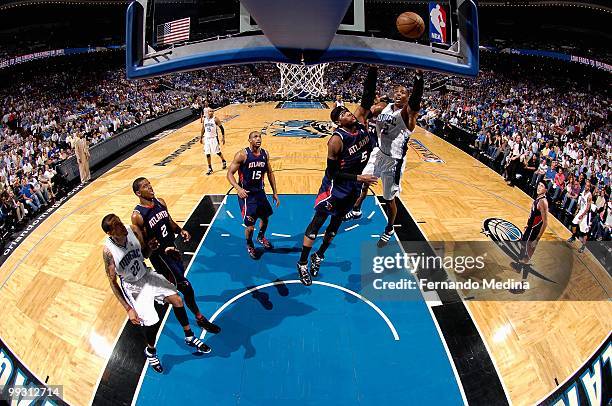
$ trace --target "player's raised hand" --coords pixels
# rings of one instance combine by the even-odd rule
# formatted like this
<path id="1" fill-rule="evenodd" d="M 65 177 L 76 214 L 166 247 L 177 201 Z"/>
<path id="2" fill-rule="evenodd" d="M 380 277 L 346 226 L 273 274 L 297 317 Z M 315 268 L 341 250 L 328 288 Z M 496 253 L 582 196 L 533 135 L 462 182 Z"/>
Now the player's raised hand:
<path id="1" fill-rule="evenodd" d="M 184 242 L 188 242 L 189 241 L 191 237 L 189 232 L 187 230 L 183 229 L 182 229 L 180 233 L 181 237 L 182 237 Z"/>
<path id="2" fill-rule="evenodd" d="M 273 202 L 275 203 L 276 207 L 279 207 L 280 206 L 280 202 L 279 198 L 277 194 L 274 194 L 273 197 Z"/>
<path id="3" fill-rule="evenodd" d="M 152 238 L 152 239 L 148 241 L 148 245 L 151 250 L 154 251 L 158 249 L 159 249 L 160 245 L 159 241 L 155 238 Z"/>
<path id="4" fill-rule="evenodd" d="M 243 199 L 246 199 L 248 195 L 248 191 L 242 188 L 238 188 L 237 191 L 238 196 Z"/>
<path id="5" fill-rule="evenodd" d="M 142 321 L 139 317 L 135 310 L 132 308 L 131 307 L 128 311 L 128 316 L 133 325 L 141 325 Z"/>
<path id="6" fill-rule="evenodd" d="M 375 185 L 377 183 L 378 179 L 378 178 L 372 175 L 358 175 L 357 178 L 358 181 L 363 183 L 369 186 L 371 185 Z"/>

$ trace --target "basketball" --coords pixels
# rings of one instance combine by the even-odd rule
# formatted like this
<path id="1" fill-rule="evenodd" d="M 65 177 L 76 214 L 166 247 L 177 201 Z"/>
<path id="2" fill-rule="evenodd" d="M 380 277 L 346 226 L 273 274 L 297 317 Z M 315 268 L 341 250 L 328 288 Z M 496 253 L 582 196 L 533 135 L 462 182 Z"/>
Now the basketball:
<path id="1" fill-rule="evenodd" d="M 417 13 L 411 12 L 404 12 L 398 16 L 396 22 L 396 26 L 399 32 L 405 37 L 412 39 L 416 39 L 422 36 L 425 27 L 423 19 Z"/>

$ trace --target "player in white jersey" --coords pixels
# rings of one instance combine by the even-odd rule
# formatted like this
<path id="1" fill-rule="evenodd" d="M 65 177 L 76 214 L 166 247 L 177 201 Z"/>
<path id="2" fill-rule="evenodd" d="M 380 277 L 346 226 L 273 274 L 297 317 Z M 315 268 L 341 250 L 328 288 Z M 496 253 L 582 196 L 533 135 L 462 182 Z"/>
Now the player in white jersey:
<path id="1" fill-rule="evenodd" d="M 340 107 L 344 106 L 344 101 L 343 103 L 342 96 L 337 94 L 335 103 L 334 108 L 336 107 Z"/>
<path id="2" fill-rule="evenodd" d="M 200 122 L 202 123 L 205 117 L 206 118 L 208 115 L 210 108 L 207 100 L 205 99 L 202 104 L 201 107 Z"/>
<path id="3" fill-rule="evenodd" d="M 394 232 L 393 226 L 397 213 L 397 206 L 395 199 L 401 189 L 400 184 L 405 165 L 405 159 L 410 137 L 416 126 L 416 120 L 419 113 L 424 84 L 422 71 L 417 69 L 413 89 L 410 98 L 406 86 L 397 86 L 394 90 L 394 102 L 387 105 L 376 118 L 376 129 L 379 147 L 374 149 L 362 173 L 376 176 L 381 178 L 383 189 L 383 197 L 386 201 L 388 223 L 377 244 L 380 248 L 387 244 Z M 360 217 L 360 208 L 356 207 L 347 215 L 347 219 Z"/>
<path id="4" fill-rule="evenodd" d="M 569 244 L 573 242 L 578 238 L 583 244 L 579 250 L 580 254 L 585 251 L 587 237 L 590 229 L 591 219 L 591 215 L 590 215 L 592 203 L 591 184 L 590 180 L 587 180 L 581 194 L 579 195 L 576 213 L 572 223 L 572 235 L 568 240 Z"/>
<path id="5" fill-rule="evenodd" d="M 157 330 L 154 326 L 160 321 L 153 302 L 171 303 L 175 314 L 185 333 L 185 341 L 188 346 L 196 348 L 198 352 L 208 353 L 212 350 L 198 338 L 193 335 L 183 303 L 176 289 L 166 278 L 147 267 L 144 262 L 144 254 L 150 254 L 150 247 L 144 245 L 142 235 L 139 229 L 133 226 L 126 227 L 116 214 L 107 214 L 102 221 L 102 228 L 108 237 L 105 241 L 103 253 L 105 268 L 112 290 L 118 300 L 127 311 L 129 319 L 133 324 L 141 326 L 146 343 L 145 354 L 149 363 L 154 370 L 159 373 L 164 371 L 157 355 L 155 344 Z"/>
<path id="6" fill-rule="evenodd" d="M 208 170 L 207 175 L 211 175 L 213 172 L 211 161 L 211 154 L 213 153 L 218 155 L 222 161 L 222 169 L 226 169 L 227 165 L 220 148 L 217 127 L 220 128 L 222 136 L 222 144 L 225 145 L 225 130 L 219 118 L 215 117 L 213 109 L 208 109 L 207 116 L 203 118 L 200 142 L 204 144 L 204 152 L 206 155 L 209 170 Z"/>

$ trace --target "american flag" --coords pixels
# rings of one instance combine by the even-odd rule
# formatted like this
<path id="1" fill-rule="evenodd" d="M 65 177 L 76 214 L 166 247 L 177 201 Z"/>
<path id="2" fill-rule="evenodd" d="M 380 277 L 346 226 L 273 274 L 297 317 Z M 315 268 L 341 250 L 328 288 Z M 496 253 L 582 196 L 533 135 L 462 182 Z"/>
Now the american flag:
<path id="1" fill-rule="evenodd" d="M 169 44 L 189 39 L 190 29 L 190 17 L 176 20 L 162 24 L 157 25 L 157 43 L 160 45 Z"/>

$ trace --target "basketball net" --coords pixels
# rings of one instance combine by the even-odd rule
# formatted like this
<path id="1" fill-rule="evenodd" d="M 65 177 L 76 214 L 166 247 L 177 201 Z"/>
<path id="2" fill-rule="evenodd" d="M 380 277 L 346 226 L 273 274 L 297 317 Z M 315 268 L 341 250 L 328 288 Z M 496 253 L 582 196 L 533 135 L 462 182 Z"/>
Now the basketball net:
<path id="1" fill-rule="evenodd" d="M 327 65 L 326 63 L 313 65 L 277 63 L 277 66 L 281 74 L 281 84 L 276 94 L 281 96 L 286 99 L 307 98 L 318 98 L 327 94 L 324 84 L 323 79 L 324 72 Z"/>

